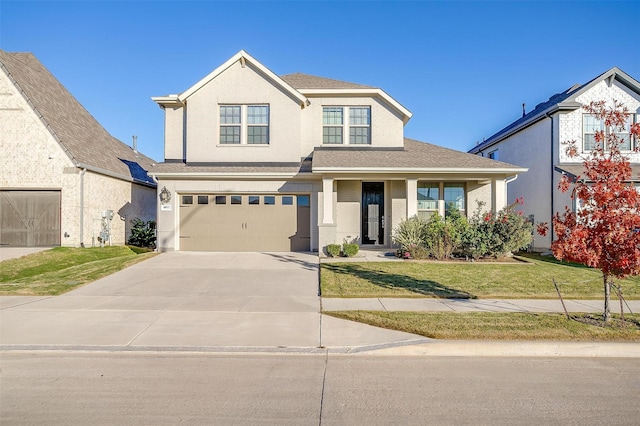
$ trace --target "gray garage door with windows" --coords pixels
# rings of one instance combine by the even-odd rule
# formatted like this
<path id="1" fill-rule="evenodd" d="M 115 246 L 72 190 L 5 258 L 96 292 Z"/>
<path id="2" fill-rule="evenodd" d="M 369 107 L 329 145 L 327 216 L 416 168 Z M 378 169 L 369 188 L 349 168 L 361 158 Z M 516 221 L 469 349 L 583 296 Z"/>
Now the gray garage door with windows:
<path id="1" fill-rule="evenodd" d="M 193 194 L 180 195 L 180 250 L 191 251 L 310 251 L 310 218 L 309 195 L 293 195 L 271 194 L 264 195 L 240 194 Z"/>
<path id="2" fill-rule="evenodd" d="M 47 247 L 60 245 L 60 222 L 61 200 L 60 191 L 2 190 L 0 194 L 0 245 L 5 246 L 28 247 Z"/>

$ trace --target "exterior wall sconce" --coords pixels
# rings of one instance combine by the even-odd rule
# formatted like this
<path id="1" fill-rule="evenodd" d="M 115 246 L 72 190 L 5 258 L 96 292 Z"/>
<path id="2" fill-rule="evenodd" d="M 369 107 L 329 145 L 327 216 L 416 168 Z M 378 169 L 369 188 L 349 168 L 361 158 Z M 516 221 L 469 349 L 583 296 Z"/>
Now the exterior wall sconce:
<path id="1" fill-rule="evenodd" d="M 164 186 L 160 192 L 159 196 L 161 204 L 168 204 L 171 200 L 171 192 L 165 187 Z"/>

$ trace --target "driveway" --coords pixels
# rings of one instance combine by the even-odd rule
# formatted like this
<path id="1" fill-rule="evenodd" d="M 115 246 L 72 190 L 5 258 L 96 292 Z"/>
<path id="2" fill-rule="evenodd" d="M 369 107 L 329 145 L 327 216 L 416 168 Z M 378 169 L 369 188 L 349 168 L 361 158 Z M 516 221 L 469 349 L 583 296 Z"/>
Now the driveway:
<path id="1" fill-rule="evenodd" d="M 54 297 L 0 297 L 0 346 L 5 347 L 23 347 L 52 346 L 138 350 L 156 349 L 181 350 L 195 350 L 255 348 L 290 349 L 329 347 L 345 349 L 366 346 L 380 346 L 423 340 L 414 335 L 381 329 L 321 315 L 318 291 L 318 255 L 301 253 L 236 253 L 168 252 L 60 296 Z"/>

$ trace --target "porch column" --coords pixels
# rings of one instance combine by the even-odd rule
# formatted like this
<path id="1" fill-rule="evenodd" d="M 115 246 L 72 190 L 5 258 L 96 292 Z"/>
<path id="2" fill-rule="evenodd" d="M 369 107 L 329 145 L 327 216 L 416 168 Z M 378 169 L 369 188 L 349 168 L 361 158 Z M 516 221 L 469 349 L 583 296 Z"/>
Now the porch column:
<path id="1" fill-rule="evenodd" d="M 492 182 L 492 207 L 494 211 L 498 211 L 507 205 L 507 188 L 504 179 L 493 179 Z"/>
<path id="2" fill-rule="evenodd" d="M 411 178 L 406 180 L 406 198 L 407 218 L 417 215 L 418 211 L 417 188 L 417 178 Z"/>
<path id="3" fill-rule="evenodd" d="M 445 217 L 446 213 L 446 205 L 444 200 L 438 200 L 437 203 L 438 211 L 438 215 L 443 218 Z"/>
<path id="4" fill-rule="evenodd" d="M 333 224 L 333 178 L 322 178 L 323 188 L 323 224 Z"/>

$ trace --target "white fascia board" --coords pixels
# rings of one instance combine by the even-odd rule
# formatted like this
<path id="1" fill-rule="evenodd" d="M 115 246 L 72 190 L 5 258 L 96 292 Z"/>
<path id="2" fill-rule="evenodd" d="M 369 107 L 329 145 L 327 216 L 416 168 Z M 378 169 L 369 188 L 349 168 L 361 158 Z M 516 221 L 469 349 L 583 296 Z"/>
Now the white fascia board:
<path id="1" fill-rule="evenodd" d="M 151 99 L 155 102 L 162 108 L 166 106 L 182 106 L 185 104 L 179 100 L 179 96 L 177 94 L 173 94 L 171 95 L 161 96 L 155 97 L 151 97 Z"/>
<path id="2" fill-rule="evenodd" d="M 367 88 L 363 89 L 299 89 L 300 93 L 307 95 L 334 95 L 347 96 L 351 95 L 360 96 L 379 96 L 401 113 L 404 116 L 403 121 L 405 125 L 412 116 L 412 113 L 393 98 L 381 89 L 377 88 Z"/>
<path id="3" fill-rule="evenodd" d="M 185 172 L 183 173 L 162 172 L 150 174 L 155 178 L 184 180 L 187 179 L 218 179 L 227 178 L 244 180 L 259 179 L 267 178 L 268 179 L 287 179 L 299 177 L 314 177 L 309 173 L 280 173 L 276 172 L 266 173 L 229 172 L 228 173 L 222 172 L 218 173 L 214 172 Z"/>
<path id="4" fill-rule="evenodd" d="M 179 95 L 179 100 L 183 102 L 189 97 L 209 82 L 214 79 L 242 58 L 246 61 L 250 63 L 297 99 L 298 99 L 303 106 L 307 106 L 307 100 L 305 96 L 295 89 L 266 67 L 246 52 L 241 50 L 228 60 L 184 92 Z"/>
<path id="5" fill-rule="evenodd" d="M 493 174 L 517 174 L 526 172 L 529 168 L 439 168 L 380 168 L 358 167 L 314 167 L 312 173 L 316 174 L 325 173 L 375 173 L 380 174 L 399 173 L 412 174 L 410 173 L 429 174 L 458 174 L 465 173 L 484 174 L 488 175 Z"/>

